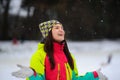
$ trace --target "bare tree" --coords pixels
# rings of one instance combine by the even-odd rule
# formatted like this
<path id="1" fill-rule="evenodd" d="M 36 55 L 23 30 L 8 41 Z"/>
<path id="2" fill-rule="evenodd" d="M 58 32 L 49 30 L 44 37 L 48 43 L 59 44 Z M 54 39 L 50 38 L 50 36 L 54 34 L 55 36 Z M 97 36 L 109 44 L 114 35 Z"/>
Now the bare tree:
<path id="1" fill-rule="evenodd" d="M 8 19 L 9 13 L 9 9 L 11 0 L 5 0 L 6 2 L 5 1 L 6 4 L 4 6 L 4 11 L 2 15 L 3 15 L 3 19 L 2 30 L 2 38 L 3 40 L 7 40 L 8 38 L 8 34 L 9 24 Z M 3 0 L 0 1 L 3 2 Z"/>

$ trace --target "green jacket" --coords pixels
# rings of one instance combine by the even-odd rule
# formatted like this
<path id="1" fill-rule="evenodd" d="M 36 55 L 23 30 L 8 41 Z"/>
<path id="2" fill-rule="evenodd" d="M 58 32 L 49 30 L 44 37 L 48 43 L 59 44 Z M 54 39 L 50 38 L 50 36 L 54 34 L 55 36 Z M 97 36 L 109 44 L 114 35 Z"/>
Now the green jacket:
<path id="1" fill-rule="evenodd" d="M 45 64 L 46 52 L 44 50 L 44 44 L 39 43 L 38 46 L 38 48 L 36 52 L 32 55 L 30 63 L 30 67 L 35 71 L 34 75 L 31 76 L 26 79 L 28 80 L 46 80 L 46 79 L 45 75 L 48 73 L 45 74 Z M 97 73 L 98 72 L 93 71 L 95 72 L 88 72 L 84 75 L 80 76 L 78 76 L 78 71 L 76 65 L 76 63 L 73 57 L 74 63 L 74 69 L 72 70 L 69 65 L 70 64 L 66 63 L 64 64 L 66 68 L 66 77 L 67 79 L 65 80 L 99 80 Z M 58 71 L 59 71 L 60 64 L 58 67 Z M 53 74 L 49 76 L 53 76 L 52 75 L 54 76 L 55 75 Z M 58 77 L 56 80 L 60 80 Z M 59 73 L 57 72 L 56 72 L 57 75 Z"/>

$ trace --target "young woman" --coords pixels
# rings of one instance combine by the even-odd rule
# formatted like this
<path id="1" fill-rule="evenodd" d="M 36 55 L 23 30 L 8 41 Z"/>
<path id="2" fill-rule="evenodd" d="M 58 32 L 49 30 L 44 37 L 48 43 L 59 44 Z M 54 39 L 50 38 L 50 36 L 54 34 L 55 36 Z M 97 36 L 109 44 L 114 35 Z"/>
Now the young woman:
<path id="1" fill-rule="evenodd" d="M 106 76 L 105 76 L 99 71 L 88 72 L 83 76 L 78 76 L 78 73 L 75 60 L 69 51 L 65 38 L 65 32 L 63 28 L 63 26 L 59 21 L 55 20 L 52 20 L 44 22 L 39 25 L 40 30 L 44 38 L 44 40 L 40 43 L 38 44 L 38 48 L 36 52 L 33 55 L 30 62 L 30 67 L 26 67 L 19 65 L 17 66 L 21 68 L 20 70 L 12 73 L 13 76 L 24 78 L 27 78 L 27 80 L 100 80 L 107 80 Z"/>

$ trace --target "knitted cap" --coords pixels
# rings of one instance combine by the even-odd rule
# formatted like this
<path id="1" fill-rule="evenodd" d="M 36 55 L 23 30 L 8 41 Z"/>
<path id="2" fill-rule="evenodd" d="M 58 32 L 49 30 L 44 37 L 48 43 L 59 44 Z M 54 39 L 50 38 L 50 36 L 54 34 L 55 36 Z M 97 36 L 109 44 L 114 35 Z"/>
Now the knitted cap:
<path id="1" fill-rule="evenodd" d="M 39 28 L 42 34 L 42 35 L 44 38 L 48 36 L 49 31 L 51 31 L 53 25 L 57 24 L 61 24 L 59 21 L 55 20 L 48 20 L 50 21 L 43 22 L 39 24 Z"/>

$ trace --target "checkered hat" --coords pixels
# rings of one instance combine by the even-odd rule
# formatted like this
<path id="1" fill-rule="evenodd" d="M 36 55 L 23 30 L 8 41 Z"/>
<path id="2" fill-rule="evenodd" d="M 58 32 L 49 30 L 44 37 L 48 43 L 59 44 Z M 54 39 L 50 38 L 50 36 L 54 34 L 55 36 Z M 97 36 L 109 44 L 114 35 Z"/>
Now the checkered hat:
<path id="1" fill-rule="evenodd" d="M 56 20 L 48 20 L 50 21 L 43 22 L 39 24 L 39 28 L 42 34 L 42 35 L 44 38 L 48 36 L 49 31 L 51 31 L 53 25 L 58 24 L 60 23 L 61 24 L 60 22 Z"/>

